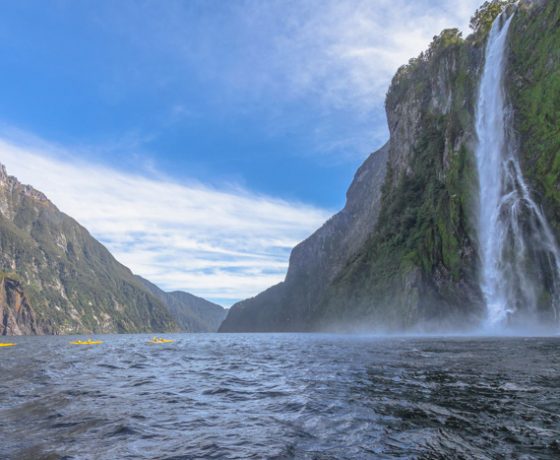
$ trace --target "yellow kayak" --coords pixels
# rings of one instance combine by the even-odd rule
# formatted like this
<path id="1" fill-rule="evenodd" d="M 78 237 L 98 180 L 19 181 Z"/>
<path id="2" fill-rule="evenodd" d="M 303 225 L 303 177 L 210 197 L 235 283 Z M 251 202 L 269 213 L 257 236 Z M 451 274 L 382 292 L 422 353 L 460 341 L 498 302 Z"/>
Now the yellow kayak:
<path id="1" fill-rule="evenodd" d="M 82 340 L 78 340 L 70 342 L 71 344 L 78 345 L 96 345 L 101 344 L 104 342 L 97 340 L 95 340 L 89 339 L 84 341 Z"/>
<path id="2" fill-rule="evenodd" d="M 11 347 L 17 345 L 14 343 L 0 343 L 0 347 Z"/>
<path id="3" fill-rule="evenodd" d="M 174 341 L 174 340 L 157 337 L 154 337 L 147 343 L 154 344 L 173 343 Z"/>

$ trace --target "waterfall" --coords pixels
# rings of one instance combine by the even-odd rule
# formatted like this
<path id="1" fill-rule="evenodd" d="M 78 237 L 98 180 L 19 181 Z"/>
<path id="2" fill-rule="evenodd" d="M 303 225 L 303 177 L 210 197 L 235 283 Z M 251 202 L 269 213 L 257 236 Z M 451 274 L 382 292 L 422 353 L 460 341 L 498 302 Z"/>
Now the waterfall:
<path id="1" fill-rule="evenodd" d="M 560 307 L 560 251 L 541 208 L 533 201 L 529 188 L 523 176 L 517 156 L 517 145 L 512 130 L 512 112 L 507 103 L 503 79 L 507 35 L 513 17 L 502 13 L 494 22 L 488 38 L 485 62 L 480 84 L 476 112 L 476 132 L 478 139 L 476 155 L 479 183 L 479 209 L 478 234 L 481 265 L 480 276 L 480 285 L 487 308 L 487 328 L 498 328 L 506 325 L 523 326 L 529 323 L 540 323 L 557 324 Z"/>

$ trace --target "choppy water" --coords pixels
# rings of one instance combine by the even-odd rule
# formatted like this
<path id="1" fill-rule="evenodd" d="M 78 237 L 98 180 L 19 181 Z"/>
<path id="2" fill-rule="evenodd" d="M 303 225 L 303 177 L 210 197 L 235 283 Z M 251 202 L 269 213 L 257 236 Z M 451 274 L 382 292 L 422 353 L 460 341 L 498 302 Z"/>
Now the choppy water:
<path id="1" fill-rule="evenodd" d="M 207 335 L 177 335 L 175 344 L 154 346 L 145 344 L 146 336 L 106 336 L 104 345 L 86 348 L 68 345 L 68 337 L 41 337 L 17 338 L 18 347 L 0 349 L 0 459 L 116 459 L 277 458 L 336 459 L 348 458 L 499 459 L 560 458 L 560 338 L 377 338 L 357 336 L 289 334 L 273 335 Z"/>

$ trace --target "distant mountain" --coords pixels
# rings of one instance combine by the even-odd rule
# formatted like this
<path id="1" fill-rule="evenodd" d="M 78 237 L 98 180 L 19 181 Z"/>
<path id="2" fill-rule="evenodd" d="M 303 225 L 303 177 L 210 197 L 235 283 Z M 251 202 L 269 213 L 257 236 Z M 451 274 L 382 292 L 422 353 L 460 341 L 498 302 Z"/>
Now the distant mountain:
<path id="1" fill-rule="evenodd" d="M 217 306 L 210 304 L 208 317 L 202 310 L 202 303 L 197 303 L 191 319 L 186 307 L 183 312 L 175 298 L 183 298 L 179 292 L 168 296 L 169 310 L 163 296 L 153 294 L 155 287 L 148 288 L 145 282 L 138 279 L 128 268 L 121 264 L 75 220 L 61 212 L 40 192 L 8 175 L 4 166 L 0 164 L 0 335 L 153 332 L 192 330 L 216 330 Z"/>
<path id="2" fill-rule="evenodd" d="M 184 330 L 188 332 L 216 332 L 227 314 L 227 310 L 220 306 L 204 299 L 182 291 L 166 292 L 162 290 L 147 280 L 137 276 L 138 280 L 158 299 L 165 304 L 170 314 L 179 326 Z"/>

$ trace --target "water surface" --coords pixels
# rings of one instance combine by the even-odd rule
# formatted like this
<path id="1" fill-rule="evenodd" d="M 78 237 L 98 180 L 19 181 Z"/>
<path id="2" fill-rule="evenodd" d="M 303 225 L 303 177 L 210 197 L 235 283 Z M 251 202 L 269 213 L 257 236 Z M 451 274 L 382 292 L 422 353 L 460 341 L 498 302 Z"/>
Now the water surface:
<path id="1" fill-rule="evenodd" d="M 18 346 L 0 350 L 0 459 L 175 459 L 216 458 L 393 459 L 504 458 L 560 459 L 560 338 L 378 338 L 362 336 L 286 334 L 269 335 L 187 334 L 174 336 L 178 342 L 167 345 L 146 345 L 147 335 L 104 336 L 105 344 L 88 348 L 68 345 L 69 337 L 17 337 Z"/>

